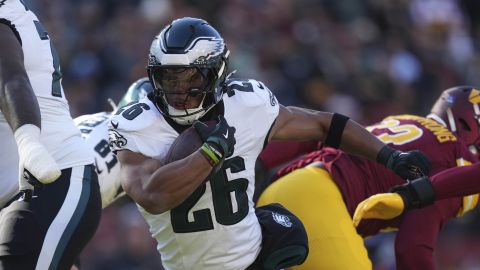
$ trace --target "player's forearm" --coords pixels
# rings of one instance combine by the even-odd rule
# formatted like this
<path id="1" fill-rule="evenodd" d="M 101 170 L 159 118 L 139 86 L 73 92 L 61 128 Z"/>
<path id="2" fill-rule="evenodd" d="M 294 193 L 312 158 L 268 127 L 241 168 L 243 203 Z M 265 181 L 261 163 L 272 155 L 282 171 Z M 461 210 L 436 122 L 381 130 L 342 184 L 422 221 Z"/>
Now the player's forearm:
<path id="1" fill-rule="evenodd" d="M 32 124 L 41 127 L 40 112 L 37 100 L 29 81 L 28 76 L 25 70 L 24 63 L 23 52 L 19 41 L 11 30 L 7 25 L 0 23 L 0 109 L 11 127 L 13 131 L 25 124 Z"/>
<path id="2" fill-rule="evenodd" d="M 2 85 L 0 92 L 0 108 L 13 131 L 14 131 L 25 124 L 32 124 L 38 127 L 41 127 L 41 122 L 40 111 L 37 100 L 31 87 L 26 79 L 21 79 L 17 80 L 9 80 Z"/>
<path id="3" fill-rule="evenodd" d="M 386 145 L 356 122 L 343 115 L 326 112 L 315 111 L 294 107 L 286 107 L 281 109 L 278 117 L 271 134 L 271 140 L 319 140 L 329 146 L 341 149 L 349 153 L 361 156 L 372 160 L 376 160 L 378 153 Z"/>
<path id="4" fill-rule="evenodd" d="M 468 166 L 458 167 L 449 169 L 441 172 L 431 177 L 431 179 L 435 192 L 437 201 L 438 200 L 454 197 L 458 197 L 465 196 L 473 194 L 480 193 L 480 163 L 478 163 Z"/>
<path id="5" fill-rule="evenodd" d="M 386 145 L 376 137 L 369 132 L 363 127 L 356 122 L 350 119 L 347 123 L 344 130 L 341 138 L 340 149 L 346 152 L 367 158 L 375 161 L 379 152 Z"/>
<path id="6" fill-rule="evenodd" d="M 205 158 L 197 151 L 188 157 L 184 159 L 165 165 L 155 171 L 144 185 L 144 189 L 149 195 L 149 205 L 147 211 L 156 214 L 162 213 L 171 209 L 179 205 L 199 187 L 211 172 L 212 168 Z"/>

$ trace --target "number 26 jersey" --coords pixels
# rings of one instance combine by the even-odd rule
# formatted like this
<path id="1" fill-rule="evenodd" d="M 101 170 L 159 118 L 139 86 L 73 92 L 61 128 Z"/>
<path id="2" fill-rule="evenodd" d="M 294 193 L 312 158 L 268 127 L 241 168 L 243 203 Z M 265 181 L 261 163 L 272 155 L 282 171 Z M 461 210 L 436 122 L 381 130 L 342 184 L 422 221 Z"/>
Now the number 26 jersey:
<path id="1" fill-rule="evenodd" d="M 246 81 L 229 81 L 223 97 L 224 115 L 229 125 L 236 128 L 236 142 L 234 154 L 226 160 L 219 172 L 197 188 L 190 197 L 177 207 L 159 215 L 149 214 L 139 206 L 139 208 L 150 227 L 151 234 L 157 241 L 163 264 L 168 269 L 206 269 L 210 270 L 221 269 L 244 269 L 253 263 L 261 248 L 261 229 L 254 211 L 253 195 L 254 189 L 254 168 L 255 162 L 265 143 L 270 129 L 279 112 L 278 102 L 268 88 L 258 81 L 250 80 Z M 163 161 L 172 143 L 179 134 L 170 126 L 151 101 L 146 97 L 136 104 L 130 105 L 121 113 L 113 117 L 111 122 L 110 139 L 112 149 L 116 151 L 126 149 Z"/>

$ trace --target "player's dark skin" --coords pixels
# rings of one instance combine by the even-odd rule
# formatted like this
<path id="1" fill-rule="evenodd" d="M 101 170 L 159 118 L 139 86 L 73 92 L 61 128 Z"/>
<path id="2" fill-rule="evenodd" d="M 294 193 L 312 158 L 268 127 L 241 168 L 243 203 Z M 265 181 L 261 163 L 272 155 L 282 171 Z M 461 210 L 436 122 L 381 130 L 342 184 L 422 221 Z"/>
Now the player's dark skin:
<path id="1" fill-rule="evenodd" d="M 122 186 L 129 195 L 147 211 L 153 214 L 160 214 L 177 206 L 195 191 L 211 172 L 212 166 L 198 150 L 186 158 L 164 165 L 159 161 L 128 150 L 118 151 L 117 156 L 122 166 Z M 280 106 L 279 114 L 271 130 L 269 140 L 325 140 L 333 114 L 326 112 L 314 111 L 296 107 L 288 107 Z M 384 144 L 374 136 L 354 121 L 349 120 L 342 135 L 340 148 L 353 154 L 357 154 L 374 160 Z M 197 96 L 188 102 L 189 108 L 195 108 L 200 102 L 203 96 Z"/>
<path id="2" fill-rule="evenodd" d="M 41 115 L 37 99 L 32 88 L 24 66 L 24 57 L 20 42 L 10 27 L 5 24 L 0 22 L 0 108 L 6 119 L 13 131 L 25 124 L 32 124 L 41 128 Z"/>

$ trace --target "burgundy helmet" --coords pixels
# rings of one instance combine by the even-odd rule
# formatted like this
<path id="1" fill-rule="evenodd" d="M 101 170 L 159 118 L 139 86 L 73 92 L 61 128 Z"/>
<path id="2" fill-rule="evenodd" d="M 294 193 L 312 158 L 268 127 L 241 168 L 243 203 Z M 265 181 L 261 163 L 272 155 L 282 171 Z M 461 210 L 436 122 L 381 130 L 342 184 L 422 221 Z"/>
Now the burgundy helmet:
<path id="1" fill-rule="evenodd" d="M 440 117 L 449 129 L 449 130 L 453 132 L 471 148 L 471 150 L 478 150 L 478 146 L 480 146 L 480 91 L 470 86 L 457 86 L 444 91 L 432 108 L 430 117 L 435 118 Z"/>

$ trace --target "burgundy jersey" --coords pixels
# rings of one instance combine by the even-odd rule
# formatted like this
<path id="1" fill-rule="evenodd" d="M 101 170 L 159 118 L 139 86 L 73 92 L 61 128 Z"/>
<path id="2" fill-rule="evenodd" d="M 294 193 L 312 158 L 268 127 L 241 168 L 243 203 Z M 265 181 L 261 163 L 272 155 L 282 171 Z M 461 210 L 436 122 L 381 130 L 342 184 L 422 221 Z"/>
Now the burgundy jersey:
<path id="1" fill-rule="evenodd" d="M 263 149 L 258 158 L 263 164 L 268 171 L 283 164 L 287 164 L 289 162 L 294 158 L 310 152 L 314 150 L 318 149 L 319 141 L 277 141 L 266 144 L 268 145 Z M 281 149 L 281 151 L 277 150 Z"/>
<path id="2" fill-rule="evenodd" d="M 381 140 L 392 147 L 402 151 L 419 150 L 429 157 L 432 163 L 431 176 L 443 170 L 460 165 L 472 163 L 476 161 L 475 157 L 469 152 L 468 148 L 453 135 L 446 127 L 431 119 L 411 115 L 390 116 L 378 124 L 366 128 Z M 406 182 L 392 171 L 373 161 L 347 154 L 340 150 L 326 147 L 304 156 L 279 172 L 280 176 L 295 169 L 303 167 L 314 161 L 322 161 L 339 188 L 349 212 L 353 216 L 356 206 L 363 200 L 374 194 L 387 192 L 393 186 L 405 183 Z M 365 220 L 361 222 L 357 229 L 362 236 L 374 235 L 383 229 L 395 228 L 399 226 L 402 217 L 390 220 Z M 462 204 L 462 197 L 457 197 L 442 203 L 441 216 L 446 219 L 455 217 Z"/>

